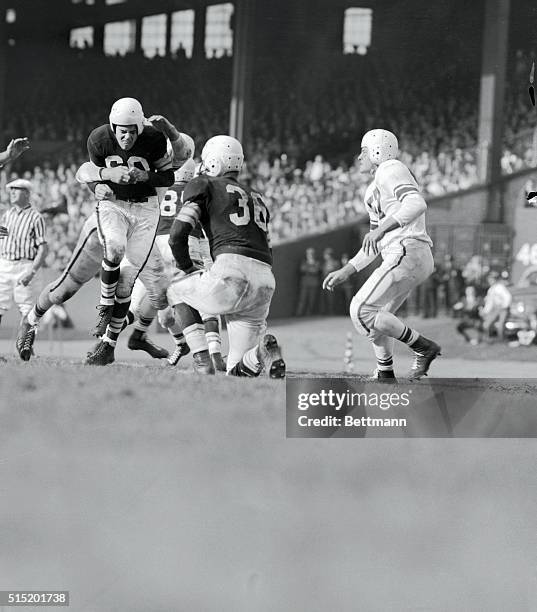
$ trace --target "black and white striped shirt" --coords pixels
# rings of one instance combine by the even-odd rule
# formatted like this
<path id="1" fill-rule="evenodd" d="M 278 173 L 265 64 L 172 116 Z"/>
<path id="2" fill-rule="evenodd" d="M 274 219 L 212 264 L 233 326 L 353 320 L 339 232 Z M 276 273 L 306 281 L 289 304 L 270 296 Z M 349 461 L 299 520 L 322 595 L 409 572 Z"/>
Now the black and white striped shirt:
<path id="1" fill-rule="evenodd" d="M 0 225 L 5 226 L 8 231 L 8 236 L 4 238 L 0 238 L 0 257 L 11 261 L 15 261 L 23 259 L 31 260 L 35 259 L 38 247 L 46 242 L 45 229 L 45 223 L 41 214 L 29 205 L 22 209 L 16 206 L 13 206 L 4 213 L 0 220 Z"/>

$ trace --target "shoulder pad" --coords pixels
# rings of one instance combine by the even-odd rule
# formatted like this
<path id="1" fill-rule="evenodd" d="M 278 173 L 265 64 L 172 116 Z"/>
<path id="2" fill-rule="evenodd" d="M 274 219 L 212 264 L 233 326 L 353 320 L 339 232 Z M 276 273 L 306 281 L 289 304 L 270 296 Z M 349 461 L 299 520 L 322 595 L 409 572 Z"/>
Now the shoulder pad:
<path id="1" fill-rule="evenodd" d="M 381 163 L 378 167 L 375 173 L 375 182 L 383 181 L 387 175 L 395 173 L 402 173 L 400 172 L 408 173 L 410 172 L 406 165 L 401 161 L 396 159 L 392 159 Z"/>

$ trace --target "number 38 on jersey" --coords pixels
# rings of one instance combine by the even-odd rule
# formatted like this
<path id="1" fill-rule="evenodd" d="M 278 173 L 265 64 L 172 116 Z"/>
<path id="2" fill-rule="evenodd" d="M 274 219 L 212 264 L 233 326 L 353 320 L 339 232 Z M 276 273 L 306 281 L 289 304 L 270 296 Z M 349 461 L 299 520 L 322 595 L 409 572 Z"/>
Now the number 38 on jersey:
<path id="1" fill-rule="evenodd" d="M 236 202 L 238 207 L 238 211 L 230 214 L 229 218 L 231 222 L 238 226 L 243 226 L 247 225 L 252 221 L 261 228 L 264 232 L 268 232 L 268 222 L 269 216 L 267 208 L 259 195 L 255 192 L 251 192 L 250 197 L 239 185 L 233 184 L 226 184 L 226 191 L 231 195 L 236 194 Z"/>

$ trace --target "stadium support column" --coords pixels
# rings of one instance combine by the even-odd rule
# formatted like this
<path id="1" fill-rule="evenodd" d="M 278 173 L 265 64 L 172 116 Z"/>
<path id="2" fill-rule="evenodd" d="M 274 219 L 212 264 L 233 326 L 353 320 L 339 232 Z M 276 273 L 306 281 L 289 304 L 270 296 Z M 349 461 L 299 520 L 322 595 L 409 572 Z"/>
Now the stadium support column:
<path id="1" fill-rule="evenodd" d="M 105 0 L 96 0 L 95 5 L 95 13 L 97 17 L 96 22 L 94 26 L 94 34 L 93 47 L 95 52 L 100 55 L 104 54 L 104 16 L 106 11 L 108 7 L 105 4 Z"/>
<path id="2" fill-rule="evenodd" d="M 489 185 L 489 197 L 486 222 L 503 222 L 503 205 L 500 185 L 503 127 L 503 115 L 505 91 L 505 75 L 506 71 L 510 0 L 486 0 L 485 18 L 482 53 L 482 67 L 480 95 L 478 142 L 478 173 L 480 181 Z"/>
<path id="3" fill-rule="evenodd" d="M 198 60 L 203 60 L 205 57 L 205 40 L 206 18 L 206 6 L 197 6 L 195 10 L 194 27 L 193 55 L 193 59 Z"/>
<path id="4" fill-rule="evenodd" d="M 170 58 L 172 54 L 171 43 L 172 16 L 170 12 L 166 16 L 166 27 L 165 50 L 165 56 Z"/>
<path id="5" fill-rule="evenodd" d="M 134 44 L 134 52 L 139 55 L 143 55 L 141 39 L 142 41 L 142 17 L 138 17 L 135 21 Z"/>
<path id="6" fill-rule="evenodd" d="M 248 115 L 250 110 L 250 98 L 252 74 L 253 50 L 253 24 L 255 8 L 255 0 L 238 0 L 235 4 L 233 54 L 233 66 L 232 91 L 230 109 L 230 124 L 229 133 L 240 140 L 245 145 L 248 139 L 249 127 Z"/>

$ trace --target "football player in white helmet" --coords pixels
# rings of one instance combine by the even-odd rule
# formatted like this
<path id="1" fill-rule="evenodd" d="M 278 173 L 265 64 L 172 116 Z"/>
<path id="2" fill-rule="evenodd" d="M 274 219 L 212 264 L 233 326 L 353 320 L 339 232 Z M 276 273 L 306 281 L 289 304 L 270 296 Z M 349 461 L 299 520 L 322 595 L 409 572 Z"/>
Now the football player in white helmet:
<path id="1" fill-rule="evenodd" d="M 40 320 L 53 304 L 62 304 L 75 294 L 81 287 L 95 276 L 101 266 L 102 250 L 98 237 L 97 218 L 95 212 L 87 220 L 83 228 L 69 264 L 61 276 L 46 287 L 41 293 L 36 303 L 19 331 L 17 342 L 21 359 L 30 360 L 32 347 Z M 128 341 L 128 347 L 132 350 L 143 350 L 155 358 L 168 357 L 168 351 L 154 344 L 147 336 L 146 332 L 153 319 L 157 310 L 168 306 L 166 296 L 169 279 L 164 273 L 164 267 L 155 244 L 146 264 L 140 273 L 137 284 L 141 285 L 148 304 L 147 311 L 154 313 L 144 318 L 142 314 L 135 322 L 135 328 Z M 173 157 L 173 165 L 177 166 L 191 160 L 194 144 L 191 137 L 181 133 L 164 117 L 158 115 L 144 121 L 144 127 L 152 126 L 155 117 L 160 130 L 162 124 L 167 126 L 167 135 L 171 136 L 170 153 Z M 96 190 L 103 173 L 101 169 L 91 162 L 86 162 L 77 171 L 77 180 L 81 183 L 87 183 Z M 132 323 L 136 318 L 133 311 L 128 311 L 128 320 Z M 189 173 L 181 168 L 177 171 L 186 176 L 192 177 L 192 168 Z M 167 213 L 165 206 L 161 206 L 161 220 L 165 219 Z M 136 311 L 136 302 L 133 298 L 132 309 Z M 171 222 L 168 215 L 168 233 Z M 123 260 L 122 267 L 127 263 Z"/>
<path id="2" fill-rule="evenodd" d="M 229 172 L 240 172 L 244 161 L 243 149 L 241 143 L 236 139 L 230 136 L 224 135 L 218 135 L 209 139 L 204 146 L 201 155 L 202 161 L 202 165 L 199 173 L 213 177 L 217 177 Z"/>
<path id="3" fill-rule="evenodd" d="M 122 98 L 113 104 L 108 123 L 93 130 L 89 136 L 87 146 L 89 158 L 100 170 L 100 182 L 95 188 L 95 194 L 98 200 L 96 208 L 99 238 L 103 247 L 103 256 L 101 274 L 101 297 L 99 307 L 99 318 L 93 334 L 101 339 L 94 351 L 88 355 L 86 363 L 92 365 L 105 365 L 114 361 L 114 347 L 128 312 L 133 285 L 141 269 L 145 266 L 154 241 L 159 220 L 159 203 L 156 188 L 172 186 L 174 180 L 172 161 L 167 151 L 167 142 L 164 134 L 151 125 L 146 125 L 141 104 L 135 98 Z M 119 267 L 124 257 L 127 264 Z"/>
<path id="4" fill-rule="evenodd" d="M 275 281 L 272 271 L 272 255 L 268 231 L 269 213 L 260 195 L 239 182 L 238 174 L 242 168 L 244 157 L 241 143 L 231 136 L 221 135 L 209 139 L 203 148 L 200 175 L 188 183 L 183 192 L 184 204 L 176 217 L 170 232 L 170 245 L 178 266 L 186 275 L 175 279 L 168 290 L 168 301 L 175 306 L 176 315 L 183 325 L 185 338 L 191 349 L 199 373 L 214 374 L 214 369 L 210 360 L 200 312 L 224 316 L 227 323 L 229 346 L 227 373 L 234 376 L 257 377 L 264 369 L 271 378 L 284 378 L 285 366 L 276 338 L 266 332 L 266 320 L 275 286 Z M 214 265 L 203 273 L 196 269 L 189 252 L 189 236 L 200 223 L 209 239 Z"/>
<path id="5" fill-rule="evenodd" d="M 168 122 L 166 134 L 170 139 L 169 148 L 174 158 L 174 169 L 182 160 L 182 154 L 189 156 L 175 172 L 175 184 L 161 194 L 161 216 L 154 248 L 147 264 L 152 264 L 156 257 L 163 262 L 161 276 L 166 280 L 162 299 L 166 300 L 166 290 L 172 278 L 177 271 L 174 258 L 168 243 L 170 229 L 181 205 L 181 198 L 185 185 L 196 175 L 196 165 L 192 157 L 194 153 L 194 142 L 190 136 L 181 133 L 181 140 L 176 139 Z M 134 288 L 131 309 L 138 316 L 134 324 L 135 330 L 143 331 L 148 329 L 156 314 L 154 302 L 143 284 L 136 282 Z M 158 312 L 158 318 L 161 325 L 167 329 L 174 339 L 176 348 L 168 360 L 169 365 L 176 365 L 183 356 L 187 355 L 190 351 L 183 334 L 182 329 L 176 321 L 173 308 L 160 306 Z M 226 367 L 221 353 L 222 349 L 219 320 L 217 316 L 201 313 L 210 357 L 216 371 L 225 371 Z M 208 269 L 213 265 L 208 240 L 199 227 L 189 237 L 189 251 L 192 259 L 200 269 Z M 153 123 L 153 116 L 149 119 Z M 168 120 L 161 118 L 164 122 Z"/>
<path id="6" fill-rule="evenodd" d="M 373 377 L 382 382 L 394 382 L 393 357 L 394 338 L 404 343 L 413 350 L 415 358 L 409 377 L 416 380 L 427 374 L 430 364 L 440 353 L 440 346 L 404 324 L 395 314 L 412 290 L 421 283 L 433 272 L 434 263 L 431 251 L 432 242 L 426 231 L 425 220 L 426 203 L 410 170 L 398 159 L 398 142 L 395 134 L 383 129 L 374 129 L 364 135 L 358 160 L 360 171 L 374 177 L 365 194 L 365 205 L 370 217 L 370 231 L 364 238 L 361 249 L 344 267 L 327 275 L 323 282 L 323 288 L 331 291 L 355 273 L 365 268 L 380 254 L 383 262 L 362 286 L 352 300 L 350 308 L 351 319 L 358 332 L 367 336 L 372 343 L 378 363 Z"/>

